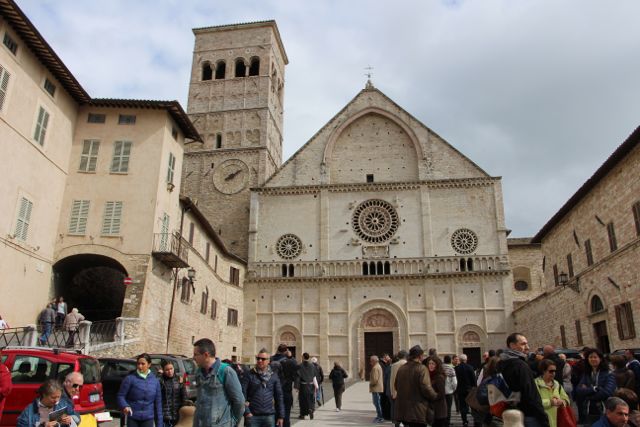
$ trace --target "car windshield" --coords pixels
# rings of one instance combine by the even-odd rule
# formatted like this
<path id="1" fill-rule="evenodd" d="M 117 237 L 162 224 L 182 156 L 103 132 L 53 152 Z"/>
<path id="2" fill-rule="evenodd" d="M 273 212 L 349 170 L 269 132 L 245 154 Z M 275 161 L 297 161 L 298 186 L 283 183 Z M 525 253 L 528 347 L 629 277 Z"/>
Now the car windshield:
<path id="1" fill-rule="evenodd" d="M 98 361 L 94 359 L 88 358 L 79 358 L 80 370 L 84 378 L 84 384 L 92 384 L 100 382 L 100 367 Z"/>
<path id="2" fill-rule="evenodd" d="M 197 367 L 195 363 L 192 359 L 186 358 L 182 360 L 187 374 L 192 375 L 196 373 Z"/>

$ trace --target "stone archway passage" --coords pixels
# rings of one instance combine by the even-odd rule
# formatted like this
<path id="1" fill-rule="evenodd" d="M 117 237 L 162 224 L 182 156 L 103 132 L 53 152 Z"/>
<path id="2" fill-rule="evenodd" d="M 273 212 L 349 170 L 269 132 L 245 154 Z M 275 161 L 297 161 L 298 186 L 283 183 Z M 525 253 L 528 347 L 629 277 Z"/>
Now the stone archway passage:
<path id="1" fill-rule="evenodd" d="M 82 254 L 68 257 L 59 261 L 53 266 L 54 274 L 54 284 L 56 296 L 62 296 L 67 302 L 69 309 L 76 308 L 84 315 L 87 320 L 95 321 L 100 320 L 110 320 L 121 316 L 123 303 L 126 289 L 124 282 L 127 272 L 123 266 L 115 260 L 106 256 L 91 254 Z"/>

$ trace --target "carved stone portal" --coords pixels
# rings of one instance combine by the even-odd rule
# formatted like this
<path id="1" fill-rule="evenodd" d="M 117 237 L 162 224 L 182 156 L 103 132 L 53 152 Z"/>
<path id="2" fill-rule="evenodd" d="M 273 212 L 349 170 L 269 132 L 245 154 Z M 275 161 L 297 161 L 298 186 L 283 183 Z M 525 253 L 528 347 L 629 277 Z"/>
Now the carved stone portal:
<path id="1" fill-rule="evenodd" d="M 368 312 L 363 316 L 363 320 L 362 324 L 363 328 L 367 329 L 372 328 L 397 328 L 397 321 L 392 314 L 385 310 L 381 309 L 373 309 Z"/>
<path id="2" fill-rule="evenodd" d="M 464 333 L 462 340 L 462 341 L 467 342 L 475 342 L 479 343 L 480 342 L 480 338 L 478 334 L 476 332 L 472 331 L 467 331 L 469 332 Z"/>
<path id="3" fill-rule="evenodd" d="M 280 338 L 280 342 L 289 345 L 296 342 L 296 338 L 294 334 L 291 332 L 283 332 Z"/>

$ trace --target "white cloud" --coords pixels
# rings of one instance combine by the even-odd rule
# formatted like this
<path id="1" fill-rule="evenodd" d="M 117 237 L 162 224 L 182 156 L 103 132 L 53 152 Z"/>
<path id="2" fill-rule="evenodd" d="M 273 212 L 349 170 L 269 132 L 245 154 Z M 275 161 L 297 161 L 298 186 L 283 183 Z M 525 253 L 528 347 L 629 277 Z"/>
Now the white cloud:
<path id="1" fill-rule="evenodd" d="M 181 1 L 132 1 L 17 0 L 21 7 L 92 96 L 161 99 L 178 99 L 185 106 L 193 51 L 191 28 L 276 18 L 290 61 L 285 78 L 285 157 L 289 157 L 365 86 L 365 66 L 374 66 L 374 84 L 418 119 L 430 127 L 492 175 L 502 176 L 507 224 L 516 236 L 533 235 L 640 122 L 640 105 L 637 101 L 640 75 L 640 28 L 635 20 L 640 14 L 640 3 L 632 0 L 605 2 L 594 0 L 520 0 L 367 1 L 363 0 L 306 2 L 291 0 L 213 2 L 206 0 Z"/>

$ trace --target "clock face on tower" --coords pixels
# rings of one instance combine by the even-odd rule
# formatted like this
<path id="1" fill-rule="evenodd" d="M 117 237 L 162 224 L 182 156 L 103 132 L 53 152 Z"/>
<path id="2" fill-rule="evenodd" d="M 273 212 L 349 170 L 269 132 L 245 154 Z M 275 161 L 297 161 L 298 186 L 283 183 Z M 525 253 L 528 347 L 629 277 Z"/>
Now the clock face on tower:
<path id="1" fill-rule="evenodd" d="M 236 159 L 230 159 L 223 162 L 215 168 L 213 175 L 213 184 L 217 190 L 225 194 L 234 194 L 239 192 L 247 186 L 249 179 L 249 168 L 243 161 Z"/>

